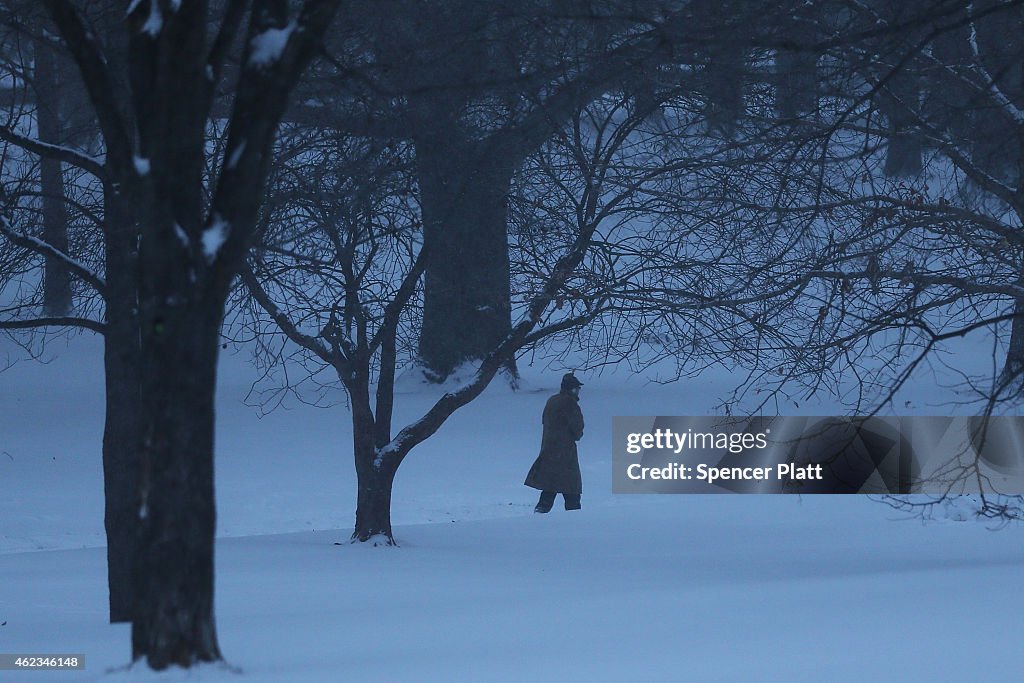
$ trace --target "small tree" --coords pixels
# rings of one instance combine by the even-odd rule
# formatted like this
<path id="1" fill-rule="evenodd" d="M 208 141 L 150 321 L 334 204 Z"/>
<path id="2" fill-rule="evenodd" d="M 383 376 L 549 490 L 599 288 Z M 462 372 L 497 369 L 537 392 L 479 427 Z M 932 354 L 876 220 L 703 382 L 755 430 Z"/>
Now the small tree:
<path id="1" fill-rule="evenodd" d="M 704 155 L 675 156 L 678 148 L 662 144 L 663 129 L 651 118 L 651 102 L 639 109 L 631 95 L 609 94 L 577 116 L 523 166 L 513 199 L 513 259 L 516 325 L 467 375 L 465 382 L 444 394 L 418 419 L 399 429 L 392 426 L 396 366 L 414 360 L 420 278 L 434 253 L 423 244 L 410 174 L 409 148 L 375 144 L 363 138 L 323 135 L 296 157 L 296 168 L 280 173 L 263 238 L 242 278 L 257 307 L 249 324 L 263 335 L 268 321 L 304 352 L 312 374 L 329 367 L 346 391 L 352 415 L 353 445 L 358 490 L 353 540 L 394 544 L 390 514 L 393 480 L 404 459 L 456 411 L 476 399 L 507 360 L 549 339 L 603 339 L 601 348 L 646 349 L 647 359 L 686 354 L 696 363 L 739 358 L 758 363 L 758 345 L 773 337 L 771 319 L 786 307 L 764 308 L 806 278 L 769 270 L 781 254 L 765 246 L 780 235 L 776 230 L 750 236 L 752 225 L 736 217 L 736 206 L 719 211 L 721 191 L 741 174 L 743 155 L 733 141 L 720 148 L 706 138 Z M 679 94 L 677 132 L 692 130 L 696 98 Z"/>

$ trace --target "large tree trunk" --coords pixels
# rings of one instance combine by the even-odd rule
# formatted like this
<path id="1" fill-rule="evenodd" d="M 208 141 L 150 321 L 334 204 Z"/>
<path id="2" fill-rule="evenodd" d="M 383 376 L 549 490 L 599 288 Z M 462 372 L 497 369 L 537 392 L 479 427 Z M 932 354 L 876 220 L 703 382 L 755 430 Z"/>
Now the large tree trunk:
<path id="1" fill-rule="evenodd" d="M 821 90 L 817 64 L 820 53 L 806 47 L 821 38 L 821 18 L 812 6 L 794 9 L 789 21 L 781 26 L 781 37 L 792 41 L 798 47 L 777 49 L 775 53 L 775 109 L 778 117 L 787 120 L 809 117 L 816 118 Z"/>
<path id="2" fill-rule="evenodd" d="M 1024 373 L 1024 298 L 1015 300 L 1014 311 L 1015 316 L 1011 323 L 1011 334 L 1005 362 L 1001 374 L 1001 383 L 1008 386 L 1015 386 L 1019 389 L 1024 382 L 1021 377 Z"/>
<path id="3" fill-rule="evenodd" d="M 64 144 L 58 106 L 62 103 L 55 56 L 51 50 L 41 47 L 35 53 L 35 86 L 37 97 L 37 120 L 39 140 L 52 144 Z M 68 251 L 67 214 L 65 204 L 63 175 L 60 161 L 44 156 L 40 158 L 40 172 L 43 236 L 45 241 L 63 252 Z M 59 261 L 47 258 L 44 265 L 43 296 L 43 306 L 45 314 L 53 316 L 64 316 L 70 312 L 72 304 L 71 276 Z"/>
<path id="4" fill-rule="evenodd" d="M 105 170 L 131 202 L 126 208 L 138 230 L 138 261 L 125 275 L 137 282 L 140 384 L 139 534 L 133 562 L 132 659 L 146 658 L 153 669 L 221 659 L 213 617 L 215 509 L 214 488 L 214 401 L 220 329 L 231 278 L 237 273 L 254 228 L 271 153 L 273 136 L 290 91 L 314 55 L 339 3 L 305 2 L 296 20 L 288 23 L 289 2 L 260 3 L 249 17 L 247 35 L 259 37 L 296 28 L 270 60 L 246 58 L 259 46 L 249 45 L 237 84 L 227 148 L 233 159 L 218 170 L 208 214 L 205 205 L 206 132 L 211 100 L 220 80 L 220 66 L 234 59 L 231 39 L 245 23 L 245 3 L 234 3 L 216 20 L 205 2 L 177 3 L 153 31 L 146 30 L 155 15 L 143 3 L 133 3 L 115 20 L 121 25 L 96 34 L 97 23 L 84 20 L 73 3 L 49 0 L 45 4 L 60 35 L 69 46 L 85 83 L 105 141 Z M 104 54 L 107 46 L 127 48 L 127 59 L 113 67 Z M 209 40 L 213 20 L 228 43 Z M 115 91 L 130 77 L 130 99 Z"/>
<path id="5" fill-rule="evenodd" d="M 133 660 L 146 656 L 151 667 L 160 670 L 171 664 L 187 667 L 201 661 L 221 659 L 213 617 L 215 508 L 214 499 L 214 397 L 222 301 L 196 293 L 187 298 L 184 289 L 160 285 L 176 262 L 145 279 L 151 287 L 144 291 L 141 322 L 143 341 L 143 433 L 139 546 L 135 566 L 135 614 L 132 633 Z M 144 268 L 155 263 L 143 255 Z"/>
<path id="6" fill-rule="evenodd" d="M 454 129 L 420 137 L 416 142 L 417 167 L 426 247 L 430 249 L 425 275 L 423 323 L 419 347 L 420 359 L 436 380 L 443 380 L 463 361 L 480 358 L 511 330 L 511 305 L 507 225 L 508 196 L 515 163 L 508 155 L 495 154 L 487 142 L 463 141 Z"/>
<path id="7" fill-rule="evenodd" d="M 110 619 L 111 623 L 130 622 L 133 616 L 132 589 L 132 574 L 138 531 L 140 501 L 139 490 L 141 378 L 140 331 L 138 326 L 135 233 L 122 210 L 123 198 L 110 184 L 105 188 L 106 236 L 106 325 L 104 359 L 105 372 L 106 408 L 103 442 L 104 495 Z"/>
<path id="8" fill-rule="evenodd" d="M 776 55 L 776 114 L 783 119 L 794 119 L 816 114 L 817 110 L 819 92 L 817 72 L 817 54 L 810 52 L 779 50 Z"/>
<path id="9" fill-rule="evenodd" d="M 107 556 L 109 603 L 109 616 L 111 623 L 132 621 L 132 574 L 140 506 L 138 483 L 139 445 L 138 432 L 140 399 L 137 330 L 129 320 L 119 319 L 123 314 L 110 313 L 107 318 L 107 332 L 104 356 L 106 396 L 106 412 L 103 441 L 103 461 L 105 510 L 104 521 L 107 539 Z"/>
<path id="10" fill-rule="evenodd" d="M 746 54 L 734 46 L 726 46 L 709 50 L 708 62 L 704 70 L 704 87 L 706 102 L 704 111 L 708 127 L 726 136 L 731 136 L 744 112 L 744 86 L 746 71 Z"/>
<path id="11" fill-rule="evenodd" d="M 921 137 L 917 132 L 913 112 L 916 107 L 919 96 L 919 89 L 912 74 L 899 73 L 892 77 L 889 87 L 881 93 L 879 104 L 880 111 L 888 119 L 887 148 L 884 172 L 887 177 L 917 177 L 923 169 L 923 147 Z"/>

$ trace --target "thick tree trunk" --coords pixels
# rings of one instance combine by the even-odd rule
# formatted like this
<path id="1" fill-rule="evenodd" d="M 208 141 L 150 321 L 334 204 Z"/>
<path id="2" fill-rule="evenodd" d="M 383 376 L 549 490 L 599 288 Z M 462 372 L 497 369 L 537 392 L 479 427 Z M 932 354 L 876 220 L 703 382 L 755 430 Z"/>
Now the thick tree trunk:
<path id="1" fill-rule="evenodd" d="M 705 116 L 709 127 L 727 136 L 731 136 L 744 112 L 744 88 L 746 69 L 746 55 L 740 50 L 734 47 L 724 47 L 709 50 L 709 60 L 704 72 L 706 101 Z"/>
<path id="2" fill-rule="evenodd" d="M 211 9 L 206 2 L 176 3 L 155 31 L 144 30 L 154 15 L 138 2 L 119 13 L 118 28 L 94 33 L 99 24 L 84 18 L 72 3 L 54 1 L 44 3 L 61 37 L 70 48 L 88 89 L 104 138 L 106 176 L 131 202 L 122 204 L 138 227 L 138 260 L 125 276 L 137 282 L 140 384 L 139 534 L 132 565 L 132 659 L 146 658 L 154 670 L 174 664 L 185 666 L 221 658 L 213 618 L 215 509 L 214 488 L 214 403 L 219 334 L 231 279 L 237 273 L 253 233 L 271 156 L 273 136 L 291 88 L 315 54 L 338 2 L 304 3 L 296 19 L 288 24 L 289 2 L 260 3 L 246 22 L 245 3 L 234 3 L 217 22 L 228 40 L 248 22 L 247 35 L 258 36 L 295 29 L 271 60 L 248 59 L 239 74 L 227 148 L 233 155 L 212 182 L 212 195 L 206 207 L 206 128 L 222 61 L 230 61 L 231 42 L 210 41 Z M 113 64 L 104 56 L 109 46 L 114 53 L 126 48 L 128 57 Z M 131 97 L 115 92 L 130 79 Z"/>
<path id="3" fill-rule="evenodd" d="M 354 529 L 351 540 L 362 542 L 372 541 L 376 545 L 395 545 L 391 524 L 391 503 L 394 478 L 401 459 L 397 454 L 378 455 L 375 440 L 377 436 L 372 412 L 369 406 L 368 386 L 365 382 L 353 381 L 349 386 L 352 410 L 354 459 L 357 478 L 357 503 Z M 388 436 L 383 434 L 382 440 Z"/>
<path id="4" fill-rule="evenodd" d="M 357 462 L 362 459 L 364 463 L 356 468 L 358 489 L 355 522 L 352 540 L 362 542 L 370 541 L 376 544 L 395 545 L 391 522 L 391 507 L 393 484 L 397 469 L 383 460 L 380 465 L 375 467 L 372 454 L 369 458 L 357 456 Z"/>
<path id="5" fill-rule="evenodd" d="M 107 539 L 107 559 L 110 619 L 111 623 L 132 621 L 132 573 L 138 529 L 140 501 L 139 496 L 139 411 L 141 396 L 139 377 L 140 370 L 137 326 L 130 311 L 108 303 L 107 328 L 104 357 L 106 396 L 106 411 L 103 441 L 103 460 L 105 513 L 104 520 Z"/>
<path id="6" fill-rule="evenodd" d="M 107 558 L 109 601 L 109 616 L 111 623 L 132 621 L 132 570 L 138 526 L 139 499 L 138 482 L 138 411 L 140 396 L 138 381 L 138 353 L 132 342 L 137 342 L 137 331 L 122 321 L 113 321 L 109 315 L 104 355 L 106 394 L 106 413 L 103 441 L 103 461 L 105 509 L 104 522 L 107 539 Z"/>
<path id="7" fill-rule="evenodd" d="M 135 234 L 121 210 L 122 197 L 109 185 L 105 192 L 106 230 L 106 326 L 104 360 L 105 371 L 106 409 L 103 442 L 104 489 L 110 623 L 131 622 L 133 615 L 132 592 L 132 571 L 138 532 L 139 492 L 141 377 L 140 334 L 137 311 L 138 304 L 135 259 Z"/>
<path id="8" fill-rule="evenodd" d="M 970 113 L 972 136 L 969 143 L 972 163 L 981 168 L 990 175 L 1010 185 L 1017 184 L 1022 176 L 1021 160 L 1024 155 L 1024 144 L 1005 134 L 1006 131 L 1013 130 L 1015 126 L 1013 119 L 1003 111 L 990 109 L 979 109 Z"/>
<path id="9" fill-rule="evenodd" d="M 54 144 L 63 144 L 62 127 L 58 108 L 61 102 L 56 60 L 51 50 L 39 48 L 35 56 L 35 87 L 37 95 L 37 119 L 39 139 L 44 142 Z M 64 253 L 68 251 L 67 216 L 64 195 L 64 184 L 60 160 L 44 157 L 40 161 L 40 183 L 42 211 L 43 239 Z M 64 316 L 70 312 L 72 304 L 71 275 L 59 261 L 47 258 L 44 265 L 43 296 L 43 306 L 45 314 L 53 316 Z"/>
<path id="10" fill-rule="evenodd" d="M 1013 311 L 1016 315 L 1011 324 L 1011 334 L 1005 362 L 1001 375 L 1001 380 L 1003 384 L 1020 387 L 1024 382 L 1021 377 L 1024 373 L 1024 299 L 1017 299 Z"/>
<path id="11" fill-rule="evenodd" d="M 917 137 L 911 132 L 897 119 L 892 125 L 888 137 L 888 143 L 886 161 L 884 170 L 887 177 L 903 177 L 910 178 L 918 176 L 923 168 L 922 157 L 922 147 Z"/>
<path id="12" fill-rule="evenodd" d="M 817 110 L 819 93 L 817 71 L 817 55 L 810 52 L 803 52 L 780 50 L 776 56 L 776 73 L 777 77 L 776 96 L 776 114 L 783 119 L 794 119 L 815 114 Z"/>
<path id="13" fill-rule="evenodd" d="M 776 94 L 776 115 L 782 119 L 794 119 L 817 116 L 820 85 L 817 64 L 820 54 L 806 48 L 800 49 L 778 49 L 775 54 Z M 820 38 L 820 19 L 811 7 L 795 8 L 788 24 L 783 27 L 782 36 L 791 40 L 797 45 L 806 45 Z"/>
<path id="14" fill-rule="evenodd" d="M 880 111 L 888 118 L 887 152 L 884 170 L 886 177 L 917 177 L 923 169 L 923 147 L 920 135 L 916 132 L 913 114 L 907 107 L 915 108 L 919 95 L 919 89 L 911 74 L 898 74 L 893 77 L 888 91 L 883 91 L 880 98 Z"/>
<path id="15" fill-rule="evenodd" d="M 481 358 L 511 330 L 511 305 L 507 225 L 508 195 L 516 161 L 494 152 L 487 143 L 462 140 L 453 129 L 449 134 L 422 136 L 415 142 L 425 245 L 431 250 L 425 273 L 423 324 L 419 347 L 420 358 L 435 380 L 442 381 L 463 361 Z"/>
<path id="16" fill-rule="evenodd" d="M 140 535 L 135 567 L 135 615 L 132 633 L 133 659 L 146 657 L 150 666 L 158 670 L 172 664 L 187 667 L 201 661 L 221 659 L 213 617 L 215 508 L 214 497 L 214 396 L 222 302 L 196 294 L 190 301 L 180 292 L 159 286 L 159 275 L 154 274 L 158 285 L 143 295 L 142 318 L 143 354 L 143 436 L 141 484 Z"/>

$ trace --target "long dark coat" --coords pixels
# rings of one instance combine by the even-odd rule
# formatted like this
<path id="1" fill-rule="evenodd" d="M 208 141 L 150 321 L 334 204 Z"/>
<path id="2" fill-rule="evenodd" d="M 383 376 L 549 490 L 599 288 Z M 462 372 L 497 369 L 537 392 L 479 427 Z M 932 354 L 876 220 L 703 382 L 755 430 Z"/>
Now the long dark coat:
<path id="1" fill-rule="evenodd" d="M 526 486 L 541 490 L 573 495 L 579 495 L 583 492 L 576 443 L 583 435 L 584 423 L 583 416 L 577 400 L 573 395 L 563 392 L 549 398 L 543 412 L 543 430 L 541 452 L 533 464 L 524 482 Z"/>

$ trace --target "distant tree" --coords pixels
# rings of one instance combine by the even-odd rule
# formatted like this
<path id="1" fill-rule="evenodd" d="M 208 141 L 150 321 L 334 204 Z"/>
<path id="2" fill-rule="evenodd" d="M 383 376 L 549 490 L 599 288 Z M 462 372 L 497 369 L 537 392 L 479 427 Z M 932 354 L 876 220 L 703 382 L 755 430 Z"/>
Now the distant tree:
<path id="1" fill-rule="evenodd" d="M 861 44 L 846 47 L 833 58 L 847 78 L 834 80 L 824 94 L 828 105 L 815 123 L 795 122 L 794 127 L 816 142 L 814 183 L 787 208 L 796 219 L 810 221 L 816 258 L 805 263 L 807 280 L 790 322 L 791 338 L 803 340 L 775 370 L 758 371 L 736 397 L 758 396 L 763 406 L 825 390 L 834 391 L 852 412 L 871 414 L 884 409 L 900 412 L 912 406 L 894 400 L 921 372 L 938 372 L 956 384 L 960 402 L 985 417 L 1020 404 L 1021 365 L 1014 359 L 1020 348 L 1021 254 L 1020 229 L 1024 222 L 1021 199 L 1024 86 L 1019 69 L 1022 45 L 1017 33 L 1005 29 L 1021 23 L 1020 2 L 993 2 L 936 7 L 934 22 L 903 33 L 887 32 Z M 928 516 L 945 507 L 965 484 L 983 486 L 972 504 L 983 517 L 1020 518 L 1021 498 L 1000 496 L 976 457 L 949 462 L 942 475 L 951 495 L 926 498 L 894 497 L 887 502 Z M 994 359 L 988 371 L 972 369 L 969 357 L 947 352 L 965 336 L 989 342 Z M 904 5 L 866 3 L 880 27 L 898 20 Z M 779 210 L 762 204 L 763 212 Z M 776 174 L 766 166 L 765 178 Z M 811 138 L 815 125 L 822 134 Z"/>
<path id="2" fill-rule="evenodd" d="M 0 248 L 12 255 L 11 265 L 0 269 L 0 288 L 4 293 L 4 305 L 0 310 L 0 330 L 17 330 L 20 340 L 39 338 L 38 331 L 60 328 L 85 329 L 105 335 L 105 421 L 103 443 L 104 490 L 110 621 L 121 622 L 131 620 L 131 572 L 137 522 L 137 411 L 139 403 L 138 329 L 134 322 L 135 294 L 123 284 L 130 271 L 126 253 L 105 237 L 106 222 L 117 217 L 104 211 L 104 196 L 113 194 L 102 158 L 95 153 L 99 130 L 91 116 L 88 99 L 69 54 L 52 39 L 55 30 L 44 7 L 38 3 L 6 2 L 0 9 L 0 25 L 4 26 L 3 63 L 6 109 L 0 132 L 0 144 L 3 150 L 3 214 L 0 218 Z M 111 20 L 109 4 L 93 6 L 90 20 L 103 25 Z M 115 46 L 107 46 L 108 66 L 113 73 L 123 61 L 115 57 Z"/>
<path id="3" fill-rule="evenodd" d="M 878 250 L 874 272 L 876 294 L 880 284 L 892 279 L 913 290 L 917 305 L 932 296 L 934 307 L 963 306 L 963 327 L 993 333 L 1004 339 L 1005 363 L 991 382 L 989 401 L 1010 398 L 1019 393 L 1019 379 L 1024 368 L 1024 317 L 1020 316 L 1022 256 L 1020 233 L 1024 220 L 1024 68 L 1024 41 L 1018 28 L 1024 26 L 1024 8 L 1017 2 L 968 3 L 950 18 L 946 31 L 888 38 L 868 85 L 881 93 L 887 109 L 921 150 L 930 149 L 930 160 L 911 178 L 879 188 L 890 195 L 890 209 L 879 209 L 872 218 L 905 226 L 885 250 Z M 858 133 L 886 137 L 871 118 L 857 120 L 853 127 Z M 902 83 L 917 82 L 914 93 L 905 92 Z M 891 136 L 886 170 L 893 164 Z"/>
<path id="4" fill-rule="evenodd" d="M 359 135 L 408 140 L 414 144 L 425 241 L 439 255 L 426 265 L 420 358 L 429 376 L 442 381 L 464 360 L 478 360 L 511 330 L 512 307 L 508 263 L 508 202 L 512 179 L 523 162 L 584 107 L 607 93 L 625 88 L 642 98 L 656 97 L 655 90 L 683 85 L 704 96 L 707 123 L 729 130 L 743 114 L 749 51 L 785 43 L 795 55 L 806 41 L 834 40 L 847 28 L 853 41 L 863 27 L 839 26 L 826 11 L 806 12 L 806 3 L 786 0 L 764 4 L 699 2 L 538 0 L 524 3 L 489 2 L 425 3 L 392 2 L 352 5 L 349 16 L 329 46 L 333 62 L 308 83 L 309 93 L 294 110 L 309 122 Z M 792 31 L 792 14 L 804 15 L 806 24 L 821 24 L 821 31 Z M 340 76 L 345 88 L 324 86 Z"/>

